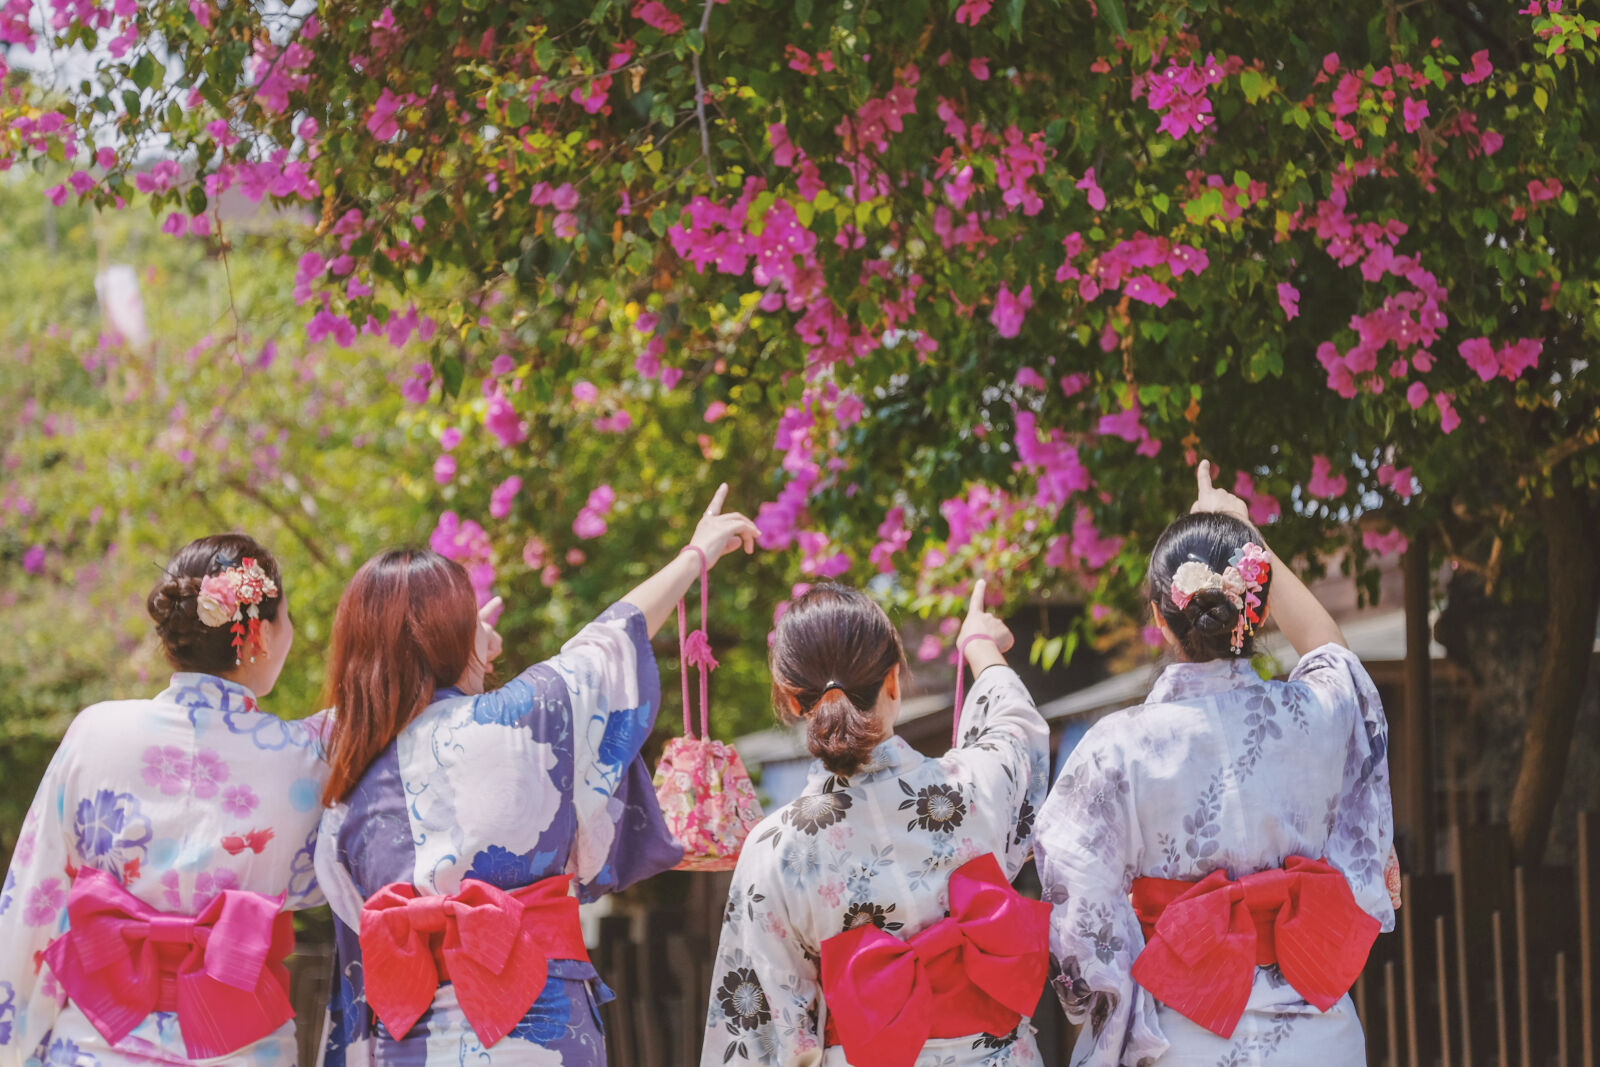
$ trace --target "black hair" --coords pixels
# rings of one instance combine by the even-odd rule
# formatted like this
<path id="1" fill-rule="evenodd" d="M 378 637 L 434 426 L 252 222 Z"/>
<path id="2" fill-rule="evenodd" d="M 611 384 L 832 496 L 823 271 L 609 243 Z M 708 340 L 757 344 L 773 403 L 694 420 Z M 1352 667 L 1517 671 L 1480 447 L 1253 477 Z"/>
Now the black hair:
<path id="1" fill-rule="evenodd" d="M 1222 590 L 1203 590 L 1193 596 L 1181 610 L 1170 597 L 1174 573 L 1186 562 L 1199 562 L 1221 575 L 1231 560 L 1246 543 L 1262 544 L 1259 532 L 1247 522 L 1228 515 L 1207 512 L 1182 516 L 1167 527 L 1152 550 L 1148 570 L 1148 595 L 1177 641 L 1185 659 L 1193 662 L 1250 657 L 1254 651 L 1254 634 L 1248 625 L 1239 651 L 1231 647 L 1233 634 L 1239 622 L 1241 610 Z M 1262 603 L 1258 610 L 1264 614 L 1271 582 L 1270 574 L 1258 595 Z"/>

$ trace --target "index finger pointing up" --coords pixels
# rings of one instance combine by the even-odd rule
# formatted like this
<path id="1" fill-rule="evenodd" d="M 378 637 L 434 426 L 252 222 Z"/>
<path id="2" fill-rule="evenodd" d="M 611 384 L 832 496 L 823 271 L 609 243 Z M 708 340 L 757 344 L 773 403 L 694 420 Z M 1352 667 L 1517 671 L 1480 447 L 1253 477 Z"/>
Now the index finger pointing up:
<path id="1" fill-rule="evenodd" d="M 1196 469 L 1197 479 L 1197 486 L 1199 493 L 1203 494 L 1213 489 L 1212 481 L 1210 460 L 1201 460 Z"/>
<path id="2" fill-rule="evenodd" d="M 969 601 L 969 614 L 979 613 L 984 610 L 986 591 L 986 580 L 980 578 L 975 582 Z"/>
<path id="3" fill-rule="evenodd" d="M 720 514 L 728 492 L 728 484 L 725 482 L 720 484 L 705 512 L 705 516 L 715 516 Z"/>

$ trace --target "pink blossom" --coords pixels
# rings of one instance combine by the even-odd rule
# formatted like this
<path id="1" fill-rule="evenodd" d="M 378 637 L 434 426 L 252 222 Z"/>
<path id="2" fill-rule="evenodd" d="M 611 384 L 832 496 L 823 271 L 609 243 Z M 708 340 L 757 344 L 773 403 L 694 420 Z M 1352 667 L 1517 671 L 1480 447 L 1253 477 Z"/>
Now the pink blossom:
<path id="1" fill-rule="evenodd" d="M 976 80 L 987 81 L 990 76 L 987 57 L 975 57 L 969 61 L 969 72 Z"/>
<path id="2" fill-rule="evenodd" d="M 490 368 L 490 374 L 497 377 L 503 376 L 511 372 L 516 366 L 515 360 L 509 354 L 499 354 L 492 362 Z"/>
<path id="3" fill-rule="evenodd" d="M 708 423 L 714 423 L 724 417 L 727 413 L 727 406 L 723 401 L 714 401 L 708 405 L 704 413 L 704 420 Z"/>
<path id="4" fill-rule="evenodd" d="M 453 451 L 460 443 L 463 437 L 463 432 L 458 428 L 453 426 L 445 429 L 440 435 L 440 447 L 446 452 Z"/>
<path id="5" fill-rule="evenodd" d="M 69 183 L 75 192 L 80 196 L 86 195 L 94 186 L 94 179 L 87 171 L 77 170 L 69 177 Z"/>
<path id="6" fill-rule="evenodd" d="M 68 191 L 65 184 L 57 184 L 46 191 L 46 197 L 54 206 L 59 207 L 64 205 L 68 197 Z"/>
<path id="7" fill-rule="evenodd" d="M 395 116 L 400 110 L 413 102 L 409 94 L 399 97 L 386 87 L 381 90 L 378 100 L 374 104 L 368 118 L 366 125 L 373 137 L 380 141 L 388 141 L 400 131 Z"/>
<path id="8" fill-rule="evenodd" d="M 1313 457 L 1312 474 L 1306 485 L 1307 492 L 1312 496 L 1322 499 L 1336 498 L 1344 495 L 1347 488 L 1347 477 L 1343 474 L 1333 474 L 1330 460 L 1326 456 L 1318 455 Z"/>
<path id="9" fill-rule="evenodd" d="M 1141 629 L 1141 639 L 1148 647 L 1159 648 L 1165 643 L 1165 637 L 1161 627 L 1153 625 L 1147 625 Z"/>
<path id="10" fill-rule="evenodd" d="M 683 30 L 684 24 L 681 18 L 667 9 L 659 0 L 642 0 L 634 5 L 632 12 L 634 16 L 665 35 L 675 35 Z"/>
<path id="11" fill-rule="evenodd" d="M 1366 549 L 1380 556 L 1398 555 L 1406 550 L 1409 544 L 1408 539 L 1397 529 L 1392 528 L 1386 532 L 1381 533 L 1373 529 L 1363 530 L 1362 541 Z"/>
<path id="12" fill-rule="evenodd" d="M 1044 390 L 1048 388 L 1048 384 L 1041 374 L 1029 367 L 1023 367 L 1018 370 L 1015 380 L 1015 385 L 1019 388 L 1026 388 Z"/>
<path id="13" fill-rule="evenodd" d="M 540 570 L 544 565 L 548 547 L 541 537 L 534 535 L 529 537 L 524 546 L 522 556 L 525 565 L 531 570 Z"/>
<path id="14" fill-rule="evenodd" d="M 1284 312 L 1287 319 L 1292 320 L 1300 315 L 1298 304 L 1300 293 L 1291 283 L 1283 282 L 1277 284 L 1277 293 L 1280 305 Z"/>
<path id="15" fill-rule="evenodd" d="M 1276 498 L 1266 493 L 1258 492 L 1253 479 L 1246 471 L 1238 471 L 1232 491 L 1247 502 L 1251 522 L 1259 526 L 1275 521 L 1281 514 L 1281 506 Z"/>
<path id="16" fill-rule="evenodd" d="M 574 384 L 572 391 L 574 402 L 582 404 L 594 403 L 598 398 L 598 387 L 587 381 L 581 380 Z"/>
<path id="17" fill-rule="evenodd" d="M 1060 387 L 1064 395 L 1068 397 L 1074 396 L 1087 388 L 1091 380 L 1088 374 L 1080 372 L 1076 372 L 1065 376 L 1060 380 Z"/>
<path id="18" fill-rule="evenodd" d="M 1424 120 L 1429 117 L 1429 106 L 1425 100 L 1418 100 L 1408 97 L 1403 102 L 1403 119 L 1406 132 L 1414 133 L 1420 129 Z"/>
<path id="19" fill-rule="evenodd" d="M 497 391 L 489 398 L 484 417 L 485 428 L 499 440 L 502 447 L 509 448 L 524 441 L 527 436 L 527 429 L 510 401 L 503 392 Z"/>
<path id="20" fill-rule="evenodd" d="M 341 348 L 349 348 L 356 340 L 356 329 L 347 317 L 336 315 L 325 306 L 316 313 L 308 324 L 306 332 L 308 340 L 314 343 L 331 336 Z"/>
<path id="21" fill-rule="evenodd" d="M 443 454 L 436 459 L 432 468 L 435 481 L 441 485 L 450 484 L 457 472 L 457 461 L 452 455 Z"/>
<path id="22" fill-rule="evenodd" d="M 1088 203 L 1092 209 L 1097 211 L 1104 210 L 1107 202 L 1104 194 L 1097 182 L 1094 167 L 1090 167 L 1076 184 L 1076 188 L 1086 190 Z"/>
<path id="23" fill-rule="evenodd" d="M 1020 293 L 1012 294 L 1008 284 L 1004 282 L 995 298 L 990 320 L 1002 337 L 1010 338 L 1018 335 L 1027 311 L 1032 305 L 1031 283 L 1025 286 Z"/>
<path id="24" fill-rule="evenodd" d="M 1530 202 L 1534 204 L 1554 199 L 1560 196 L 1563 190 L 1563 184 L 1557 179 L 1552 178 L 1545 181 L 1535 180 L 1530 180 L 1527 186 Z"/>
<path id="25" fill-rule="evenodd" d="M 963 0 L 955 13 L 955 21 L 959 24 L 965 24 L 969 26 L 976 26 L 977 22 L 990 10 L 993 0 Z"/>
<path id="26" fill-rule="evenodd" d="M 505 519 L 510 515 L 515 498 L 522 486 L 522 480 L 519 476 L 513 475 L 505 479 L 492 491 L 489 509 L 491 516 L 497 519 Z"/>
<path id="27" fill-rule="evenodd" d="M 479 604 L 487 603 L 495 575 L 492 546 L 487 534 L 479 524 L 472 520 L 463 520 L 452 510 L 441 514 L 428 542 L 431 549 L 465 566 Z"/>
<path id="28" fill-rule="evenodd" d="M 1413 410 L 1417 409 L 1427 402 L 1430 394 L 1428 387 L 1422 382 L 1418 381 L 1412 383 L 1408 389 L 1406 396 L 1407 401 Z"/>
<path id="29" fill-rule="evenodd" d="M 1460 418 L 1453 406 L 1453 395 L 1444 393 L 1438 393 L 1433 397 L 1440 414 L 1440 421 L 1441 431 L 1448 435 L 1460 425 Z"/>
<path id="30" fill-rule="evenodd" d="M 187 218 L 180 212 L 171 212 L 167 216 L 161 227 L 163 233 L 173 236 L 182 236 L 188 231 Z"/>
<path id="31" fill-rule="evenodd" d="M 34 575 L 42 574 L 45 568 L 46 551 L 43 545 L 35 544 L 24 552 L 22 559 L 22 565 L 26 573 Z"/>
<path id="32" fill-rule="evenodd" d="M 1457 351 L 1482 381 L 1490 381 L 1499 372 L 1499 361 L 1494 351 L 1492 344 L 1487 338 L 1479 337 L 1460 343 Z"/>
<path id="33" fill-rule="evenodd" d="M 117 156 L 115 150 L 108 147 L 102 147 L 97 150 L 95 158 L 97 165 L 104 169 L 108 170 L 115 166 L 117 160 Z"/>
<path id="34" fill-rule="evenodd" d="M 1471 56 L 1472 64 L 1472 70 L 1461 74 L 1460 78 L 1462 85 L 1471 85 L 1486 80 L 1493 72 L 1494 68 L 1492 63 L 1489 59 L 1487 50 L 1479 50 Z"/>
<path id="35" fill-rule="evenodd" d="M 918 646 L 917 655 L 918 660 L 922 662 L 930 662 L 939 658 L 943 650 L 943 643 L 937 635 L 929 634 L 924 636 Z"/>
<path id="36" fill-rule="evenodd" d="M 1158 307 L 1164 307 L 1175 295 L 1174 291 L 1167 285 L 1147 275 L 1137 275 L 1128 281 L 1123 287 L 1124 294 L 1132 299 Z"/>
<path id="37" fill-rule="evenodd" d="M 422 404 L 427 401 L 430 383 L 433 376 L 433 367 L 428 363 L 417 363 L 412 365 L 411 374 L 401 385 L 402 396 L 410 403 Z"/>
<path id="38" fill-rule="evenodd" d="M 608 528 L 606 520 L 597 514 L 586 509 L 580 511 L 572 525 L 573 533 L 581 539 L 591 539 L 599 537 L 605 534 Z"/>
<path id="39" fill-rule="evenodd" d="M 1504 139 L 1502 135 L 1493 130 L 1485 130 L 1480 137 L 1479 146 L 1485 156 L 1491 156 L 1497 153 L 1503 145 Z"/>

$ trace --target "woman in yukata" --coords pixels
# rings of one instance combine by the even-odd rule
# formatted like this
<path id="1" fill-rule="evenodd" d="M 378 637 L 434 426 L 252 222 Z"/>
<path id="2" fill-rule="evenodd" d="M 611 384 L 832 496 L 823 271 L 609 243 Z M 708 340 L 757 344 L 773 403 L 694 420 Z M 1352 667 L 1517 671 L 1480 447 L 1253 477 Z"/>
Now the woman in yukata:
<path id="1" fill-rule="evenodd" d="M 1144 704 L 1097 722 L 1070 757 L 1040 814 L 1035 850 L 1047 898 L 1055 904 L 1050 930 L 1060 997 L 1071 1020 L 1083 1024 L 1071 1063 L 1095 1067 L 1258 1064 L 1303 1067 L 1365 1063 L 1363 1033 L 1348 993 L 1378 932 L 1393 929 L 1394 913 L 1384 874 L 1393 836 L 1385 720 L 1376 689 L 1330 616 L 1286 564 L 1265 547 L 1241 499 L 1211 486 L 1209 464 L 1202 462 L 1193 513 L 1174 522 L 1156 543 L 1149 566 L 1149 597 L 1161 628 L 1180 659 L 1162 673 Z M 1300 659 L 1287 681 L 1262 681 L 1250 664 L 1254 637 L 1269 608 Z"/>
<path id="2" fill-rule="evenodd" d="M 785 720 L 804 722 L 809 750 L 818 758 L 802 796 L 770 815 L 750 835 L 735 869 L 713 979 L 701 1065 L 912 1067 L 1037 1064 L 1040 1056 L 1028 1022 L 1041 997 L 1048 969 L 1048 905 L 1019 897 L 1010 885 L 1028 855 L 1035 809 L 1047 790 L 1048 730 L 1027 691 L 1003 658 L 1013 639 L 1003 623 L 983 609 L 985 583 L 978 581 L 957 646 L 978 676 L 961 712 L 958 745 L 939 758 L 924 757 L 893 733 L 903 694 L 905 663 L 897 632 L 881 608 L 860 591 L 819 585 L 795 601 L 778 623 L 771 655 L 775 705 Z"/>
<path id="3" fill-rule="evenodd" d="M 326 768 L 320 757 L 320 720 L 285 721 L 260 710 L 256 701 L 272 691 L 295 636 L 278 563 L 252 538 L 232 533 L 193 541 L 174 557 L 146 604 L 167 657 L 176 670 L 167 688 L 152 699 L 112 701 L 88 707 L 75 718 L 50 764 L 25 822 L 0 894 L 0 1067 L 45 1064 L 80 1067 L 143 1063 L 293 1063 L 297 1050 L 285 959 L 295 944 L 290 910 L 320 905 L 312 858 Z"/>
<path id="4" fill-rule="evenodd" d="M 327 1064 L 474 1064 L 603 1067 L 607 1059 L 598 1006 L 612 997 L 590 963 L 579 926 L 578 905 L 675 866 L 682 851 L 666 830 L 640 749 L 650 734 L 659 706 L 659 677 L 649 641 L 705 566 L 741 545 L 753 552 L 756 528 L 740 514 L 721 514 L 722 486 L 685 551 L 568 641 L 555 657 L 530 667 L 502 687 L 485 691 L 484 673 L 502 646 L 489 621 L 498 603 L 479 611 L 465 570 L 433 551 L 391 550 L 365 563 L 347 588 L 335 618 L 328 685 L 333 710 L 329 780 L 316 864 L 334 913 L 338 972 L 326 1056 Z"/>

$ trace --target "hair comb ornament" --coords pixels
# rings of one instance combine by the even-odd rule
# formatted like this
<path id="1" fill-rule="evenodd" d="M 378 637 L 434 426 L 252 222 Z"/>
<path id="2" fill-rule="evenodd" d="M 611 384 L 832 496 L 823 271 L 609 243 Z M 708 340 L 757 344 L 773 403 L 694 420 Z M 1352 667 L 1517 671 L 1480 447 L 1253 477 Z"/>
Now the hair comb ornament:
<path id="1" fill-rule="evenodd" d="M 1271 572 L 1270 558 L 1262 545 L 1247 541 L 1230 559 L 1228 566 L 1219 574 L 1203 561 L 1192 559 L 1179 566 L 1174 574 L 1169 594 L 1171 601 L 1178 610 L 1183 611 L 1199 592 L 1214 590 L 1222 592 L 1240 613 L 1230 641 L 1230 648 L 1236 655 L 1242 651 L 1245 637 L 1253 634 L 1263 620 L 1260 592 L 1270 580 Z"/>
<path id="2" fill-rule="evenodd" d="M 203 578 L 197 600 L 197 612 L 201 622 L 208 627 L 218 628 L 231 623 L 232 644 L 236 652 L 236 664 L 240 663 L 246 642 L 259 646 L 260 634 L 259 606 L 265 599 L 279 595 L 279 589 L 254 558 L 245 557 L 236 565 L 224 558 L 219 560 L 226 568 Z"/>

